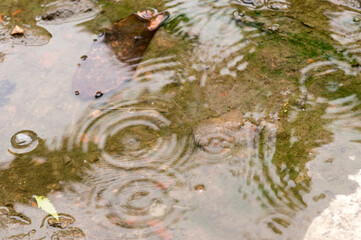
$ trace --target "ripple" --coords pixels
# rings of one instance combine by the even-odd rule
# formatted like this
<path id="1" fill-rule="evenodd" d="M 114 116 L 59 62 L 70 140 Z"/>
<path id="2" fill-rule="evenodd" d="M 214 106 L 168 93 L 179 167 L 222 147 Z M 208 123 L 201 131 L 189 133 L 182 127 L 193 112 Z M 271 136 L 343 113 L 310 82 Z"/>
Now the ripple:
<path id="1" fill-rule="evenodd" d="M 46 29 L 39 26 L 20 25 L 20 27 L 24 29 L 25 32 L 22 36 L 14 37 L 11 34 L 12 29 L 10 25 L 10 23 L 8 26 L 0 27 L 0 40 L 2 40 L 5 42 L 9 42 L 14 45 L 38 46 L 41 46 L 47 44 L 50 40 L 52 36 Z"/>
<path id="2" fill-rule="evenodd" d="M 14 134 L 11 139 L 11 143 L 12 147 L 8 149 L 9 152 L 13 154 L 22 154 L 30 152 L 34 150 L 38 145 L 38 137 L 36 133 L 30 130 L 23 130 Z"/>
<path id="3" fill-rule="evenodd" d="M 199 123 L 193 130 L 193 134 L 195 142 L 201 149 L 199 153 L 206 162 L 213 163 L 217 163 L 220 161 L 224 161 L 233 157 L 233 156 L 237 156 L 237 152 L 244 150 L 245 138 L 244 125 L 246 120 L 243 115 L 239 112 L 232 112 L 224 115 L 219 118 L 208 119 Z"/>
<path id="4" fill-rule="evenodd" d="M 251 26 L 241 26 L 235 18 L 233 13 L 237 10 L 229 1 L 201 1 L 179 0 L 177 1 L 169 1 L 166 3 L 167 9 L 174 17 L 170 22 L 176 23 L 175 32 L 176 34 L 185 36 L 190 39 L 194 39 L 195 43 L 189 60 L 182 64 L 187 69 L 182 72 L 189 75 L 185 77 L 190 81 L 199 80 L 202 87 L 215 81 L 229 77 L 234 78 L 238 76 L 240 72 L 244 71 L 248 64 L 244 59 L 245 55 L 254 51 L 255 44 L 251 41 L 261 35 L 258 29 Z"/>
<path id="5" fill-rule="evenodd" d="M 44 24 L 60 24 L 73 21 L 86 20 L 95 17 L 99 12 L 99 10 L 92 1 L 84 0 L 62 0 L 58 1 L 52 2 L 46 5 L 44 10 L 45 14 L 41 18 L 40 23 Z"/>
<path id="6" fill-rule="evenodd" d="M 339 72 L 343 74 L 355 76 L 360 72 L 356 69 L 352 68 L 351 64 L 341 61 L 335 59 L 327 61 L 320 61 L 310 64 L 301 70 L 301 76 L 299 81 L 302 98 L 301 99 L 301 105 L 304 105 L 307 100 L 313 97 L 311 95 L 308 91 L 306 84 L 309 79 L 313 79 L 315 83 L 315 81 L 321 81 L 326 75 L 333 74 Z M 337 84 L 343 84 L 341 83 L 336 83 L 336 88 L 338 87 Z"/>
<path id="7" fill-rule="evenodd" d="M 193 160 L 188 162 L 197 166 L 208 164 L 227 164 L 231 167 L 230 170 L 233 176 L 238 178 L 239 184 L 238 190 L 241 195 L 242 200 L 252 206 L 257 202 L 261 206 L 271 208 L 287 205 L 294 209 L 302 207 L 303 203 L 299 201 L 299 197 L 291 191 L 297 185 L 290 177 L 289 173 L 281 176 L 277 167 L 273 163 L 273 158 L 276 151 L 277 133 L 277 126 L 276 122 L 277 116 L 270 116 L 269 121 L 262 119 L 256 119 L 256 114 L 246 114 L 247 118 L 240 111 L 232 111 L 219 117 L 206 120 L 200 123 L 194 130 L 194 139 L 199 148 L 193 156 Z"/>
<path id="8" fill-rule="evenodd" d="M 179 219 L 184 211 L 177 207 L 179 203 L 178 197 L 181 196 L 182 185 L 177 179 L 175 175 L 171 173 L 160 172 L 150 169 L 144 169 L 130 172 L 119 177 L 119 174 L 109 181 L 98 186 L 96 195 L 94 197 L 95 207 L 106 214 L 106 218 L 113 224 L 122 228 L 122 238 L 129 239 L 134 239 L 138 237 L 148 237 L 154 234 L 171 236 L 172 232 L 167 228 L 173 223 Z"/>
<path id="9" fill-rule="evenodd" d="M 296 223 L 291 216 L 291 214 L 286 212 L 284 209 L 275 209 L 278 211 L 272 211 L 260 219 L 258 220 L 258 224 L 265 226 L 273 233 L 280 235 L 284 234 L 284 232 L 290 225 L 294 226 Z M 262 236 L 265 237 L 270 233 L 262 233 L 266 236 Z"/>
<path id="10" fill-rule="evenodd" d="M 41 227 L 50 228 L 58 228 L 63 229 L 67 228 L 71 225 L 74 224 L 75 220 L 72 216 L 64 214 L 58 214 L 58 216 L 59 220 L 52 216 L 48 216 L 43 219 L 43 223 L 42 221 Z"/>
<path id="11" fill-rule="evenodd" d="M 83 120 L 78 123 L 80 128 L 76 133 L 74 141 L 81 144 L 83 151 L 88 152 L 90 143 L 95 143 L 97 147 L 101 152 L 101 158 L 110 164 L 114 166 L 126 169 L 163 165 L 165 167 L 169 166 L 183 160 L 182 156 L 187 155 L 188 137 L 182 137 L 175 133 L 173 124 L 168 118 L 169 110 L 172 106 L 168 103 L 154 99 L 152 100 L 119 102 L 104 106 L 85 114 L 82 118 Z"/>
<path id="12" fill-rule="evenodd" d="M 361 14 L 356 12 L 346 10 L 341 12 L 331 12 L 329 11 L 324 14 L 330 19 L 330 30 L 334 33 L 330 35 L 334 39 L 344 45 L 352 43 L 356 43 L 357 41 L 361 40 L 361 34 L 360 30 L 361 22 L 356 19 L 361 19 Z"/>
<path id="13" fill-rule="evenodd" d="M 58 231 L 51 236 L 51 240 L 59 240 L 66 239 L 79 240 L 83 239 L 83 240 L 87 239 L 85 235 L 81 229 L 75 227 L 71 227 L 71 228 L 64 230 Z"/>
<path id="14" fill-rule="evenodd" d="M 344 6 L 358 10 L 361 10 L 361 3 L 357 0 L 328 0 L 331 2 L 335 4 Z"/>
<path id="15" fill-rule="evenodd" d="M 28 226 L 31 224 L 31 220 L 27 217 L 21 214 L 14 212 L 13 209 L 9 209 L 8 207 L 3 206 L 1 207 L 0 208 L 0 229 L 4 229 L 11 228 L 9 229 L 18 228 L 22 226 Z"/>
<path id="16" fill-rule="evenodd" d="M 285 10 L 289 8 L 290 4 L 288 1 L 284 0 L 236 0 L 237 3 L 243 6 L 245 6 L 251 9 L 264 10 L 264 9 L 273 10 Z"/>

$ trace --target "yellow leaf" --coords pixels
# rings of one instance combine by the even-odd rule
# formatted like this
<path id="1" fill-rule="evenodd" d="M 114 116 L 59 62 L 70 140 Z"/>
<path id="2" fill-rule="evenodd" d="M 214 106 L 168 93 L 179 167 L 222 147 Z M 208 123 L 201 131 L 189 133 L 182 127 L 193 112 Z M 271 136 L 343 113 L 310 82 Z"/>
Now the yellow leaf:
<path id="1" fill-rule="evenodd" d="M 47 198 L 43 196 L 38 196 L 34 195 L 34 199 L 35 198 L 37 202 L 38 208 L 40 208 L 46 212 L 51 215 L 59 221 L 59 218 L 57 212 L 55 208 Z"/>

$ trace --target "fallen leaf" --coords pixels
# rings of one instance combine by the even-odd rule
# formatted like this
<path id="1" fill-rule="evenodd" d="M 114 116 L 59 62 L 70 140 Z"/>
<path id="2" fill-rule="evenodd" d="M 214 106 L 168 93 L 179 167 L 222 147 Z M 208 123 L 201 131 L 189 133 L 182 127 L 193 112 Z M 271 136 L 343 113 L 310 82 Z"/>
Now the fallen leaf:
<path id="1" fill-rule="evenodd" d="M 156 30 L 160 25 L 167 17 L 167 15 L 165 14 L 160 14 L 150 20 L 150 25 L 149 23 L 148 29 L 151 31 Z"/>
<path id="2" fill-rule="evenodd" d="M 19 9 L 15 11 L 12 13 L 12 17 L 13 16 L 21 12 L 21 10 Z"/>
<path id="3" fill-rule="evenodd" d="M 315 61 L 313 59 L 309 59 L 308 58 L 307 63 L 313 63 Z"/>
<path id="4" fill-rule="evenodd" d="M 35 198 L 37 202 L 38 208 L 40 208 L 46 212 L 51 215 L 57 220 L 59 221 L 59 218 L 57 212 L 55 208 L 47 198 L 43 196 L 38 196 L 34 195 L 34 199 Z"/>
<path id="5" fill-rule="evenodd" d="M 0 25 L 2 22 L 2 15 L 0 13 Z"/>

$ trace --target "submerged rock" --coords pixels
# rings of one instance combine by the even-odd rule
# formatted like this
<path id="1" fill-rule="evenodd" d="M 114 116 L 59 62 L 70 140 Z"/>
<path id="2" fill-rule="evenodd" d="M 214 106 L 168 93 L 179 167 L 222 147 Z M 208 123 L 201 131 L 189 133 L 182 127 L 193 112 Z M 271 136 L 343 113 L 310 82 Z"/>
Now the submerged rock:
<path id="1" fill-rule="evenodd" d="M 131 15 L 113 24 L 110 29 L 104 33 L 99 35 L 97 39 L 92 45 L 89 53 L 85 55 L 75 75 L 73 83 L 73 88 L 76 95 L 80 95 L 81 98 L 86 99 L 93 97 L 97 98 L 108 92 L 116 89 L 123 83 L 130 80 L 135 73 L 136 68 L 142 57 L 154 34 L 160 25 L 164 22 L 168 15 L 167 13 L 155 14 L 148 10 L 143 12 L 139 12 Z"/>

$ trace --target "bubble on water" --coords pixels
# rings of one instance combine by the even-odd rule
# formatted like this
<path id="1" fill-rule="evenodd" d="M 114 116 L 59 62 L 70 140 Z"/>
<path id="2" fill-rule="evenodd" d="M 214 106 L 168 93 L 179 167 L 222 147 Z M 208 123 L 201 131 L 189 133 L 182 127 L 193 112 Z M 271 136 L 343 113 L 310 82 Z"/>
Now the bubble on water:
<path id="1" fill-rule="evenodd" d="M 27 153 L 35 149 L 38 145 L 38 137 L 36 133 L 30 130 L 23 130 L 14 134 L 11 139 L 11 143 L 12 147 L 10 149 L 9 147 L 9 152 L 16 154 L 22 154 Z"/>

